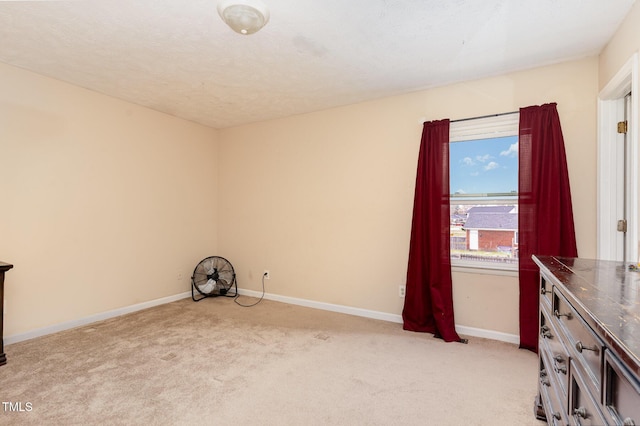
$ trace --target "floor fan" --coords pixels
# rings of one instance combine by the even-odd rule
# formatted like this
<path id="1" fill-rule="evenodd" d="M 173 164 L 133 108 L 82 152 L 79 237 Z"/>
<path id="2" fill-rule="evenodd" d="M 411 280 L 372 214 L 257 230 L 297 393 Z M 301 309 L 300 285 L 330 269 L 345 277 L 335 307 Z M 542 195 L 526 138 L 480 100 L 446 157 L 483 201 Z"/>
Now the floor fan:
<path id="1" fill-rule="evenodd" d="M 220 296 L 233 297 L 237 296 L 237 286 L 234 268 L 228 260 L 219 256 L 211 256 L 204 259 L 197 264 L 192 275 L 192 299 L 196 302 L 208 297 L 216 297 Z"/>

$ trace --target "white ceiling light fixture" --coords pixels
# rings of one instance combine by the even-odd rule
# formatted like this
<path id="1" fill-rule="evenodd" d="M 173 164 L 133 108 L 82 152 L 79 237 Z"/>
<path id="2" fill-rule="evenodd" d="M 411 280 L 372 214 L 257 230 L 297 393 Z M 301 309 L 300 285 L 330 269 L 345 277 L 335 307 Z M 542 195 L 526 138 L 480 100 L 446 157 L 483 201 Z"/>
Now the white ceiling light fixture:
<path id="1" fill-rule="evenodd" d="M 241 34 L 246 35 L 252 34 L 258 31 L 268 23 L 269 19 L 269 12 L 265 5 L 259 0 L 220 0 L 217 7 L 220 16 L 227 25 L 235 31 Z"/>

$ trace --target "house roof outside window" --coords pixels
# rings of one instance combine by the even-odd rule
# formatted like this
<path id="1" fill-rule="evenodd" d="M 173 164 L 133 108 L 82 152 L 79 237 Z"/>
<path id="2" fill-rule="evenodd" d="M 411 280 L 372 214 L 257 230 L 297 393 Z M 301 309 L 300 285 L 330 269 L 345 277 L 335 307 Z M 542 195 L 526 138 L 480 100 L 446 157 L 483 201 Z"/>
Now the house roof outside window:
<path id="1" fill-rule="evenodd" d="M 467 220 L 463 227 L 464 230 L 471 229 L 494 230 L 518 231 L 518 215 L 514 206 L 481 206 L 479 207 L 474 207 L 469 210 Z"/>

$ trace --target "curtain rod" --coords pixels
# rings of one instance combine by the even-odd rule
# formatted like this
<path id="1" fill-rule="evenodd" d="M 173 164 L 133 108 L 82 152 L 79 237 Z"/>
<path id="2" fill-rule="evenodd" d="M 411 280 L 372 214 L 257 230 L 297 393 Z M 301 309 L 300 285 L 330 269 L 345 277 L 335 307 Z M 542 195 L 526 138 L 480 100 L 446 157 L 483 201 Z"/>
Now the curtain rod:
<path id="1" fill-rule="evenodd" d="M 493 117 L 497 117 L 507 115 L 516 114 L 520 112 L 518 111 L 514 111 L 510 112 L 501 113 L 486 115 L 473 117 L 465 118 L 454 120 L 450 120 L 451 123 L 460 122 L 478 119 L 488 118 Z"/>

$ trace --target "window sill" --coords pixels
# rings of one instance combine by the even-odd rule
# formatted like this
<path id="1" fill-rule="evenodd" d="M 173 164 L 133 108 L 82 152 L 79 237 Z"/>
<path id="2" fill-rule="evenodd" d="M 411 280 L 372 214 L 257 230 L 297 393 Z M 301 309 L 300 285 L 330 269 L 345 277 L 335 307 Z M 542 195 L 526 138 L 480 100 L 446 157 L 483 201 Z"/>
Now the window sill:
<path id="1" fill-rule="evenodd" d="M 452 272 L 493 275 L 519 277 L 518 269 L 518 265 L 507 265 L 493 266 L 479 265 L 472 263 L 452 262 L 451 267 Z"/>

